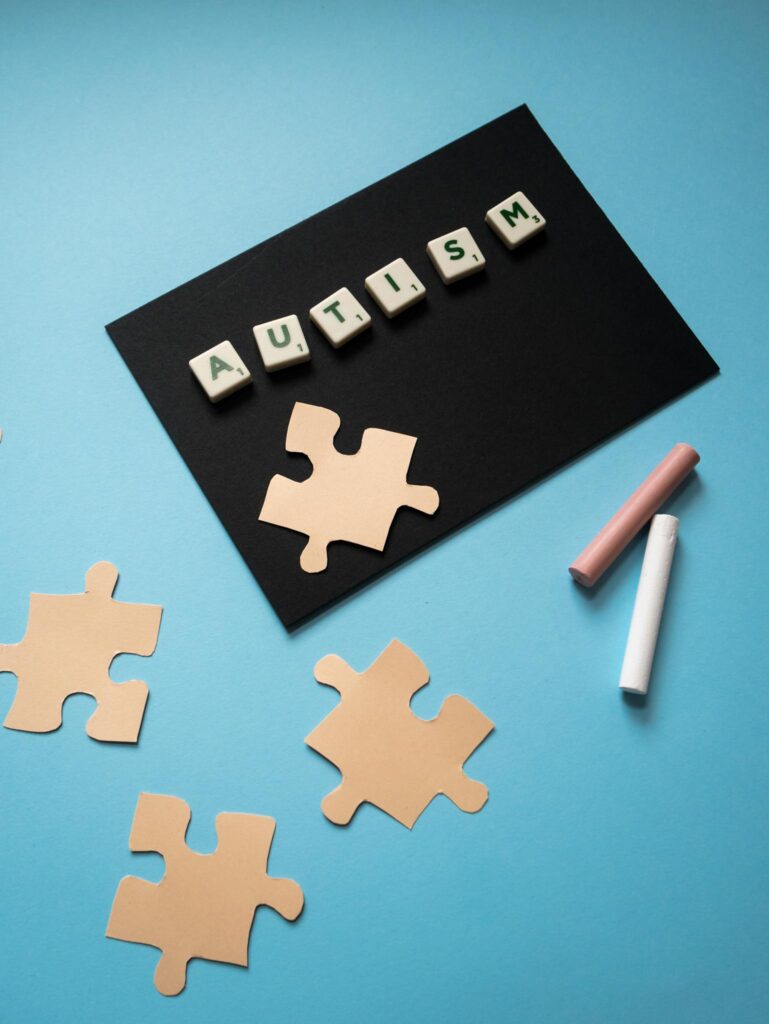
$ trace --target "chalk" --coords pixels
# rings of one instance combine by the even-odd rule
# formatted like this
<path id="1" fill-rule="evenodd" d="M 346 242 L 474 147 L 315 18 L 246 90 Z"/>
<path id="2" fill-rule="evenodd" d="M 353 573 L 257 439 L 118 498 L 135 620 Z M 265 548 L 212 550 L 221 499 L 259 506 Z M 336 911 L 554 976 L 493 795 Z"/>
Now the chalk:
<path id="1" fill-rule="evenodd" d="M 675 516 L 658 514 L 652 519 L 634 606 L 621 674 L 619 686 L 622 690 L 638 694 L 647 694 L 648 686 L 678 533 L 679 520 Z"/>
<path id="2" fill-rule="evenodd" d="M 578 583 L 588 587 L 594 584 L 697 464 L 701 460 L 696 450 L 687 444 L 678 443 L 668 454 L 569 567 L 569 572 Z"/>

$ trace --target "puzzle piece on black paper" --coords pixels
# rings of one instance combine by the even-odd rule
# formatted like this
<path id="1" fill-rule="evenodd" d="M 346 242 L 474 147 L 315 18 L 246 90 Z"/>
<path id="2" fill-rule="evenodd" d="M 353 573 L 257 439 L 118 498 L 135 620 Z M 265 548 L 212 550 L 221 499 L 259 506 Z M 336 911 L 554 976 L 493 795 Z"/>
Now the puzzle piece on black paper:
<path id="1" fill-rule="evenodd" d="M 412 696 L 430 680 L 427 668 L 415 653 L 395 639 L 367 670 L 358 674 L 337 655 L 329 655 L 316 664 L 315 677 L 321 683 L 339 690 L 341 703 L 310 733 L 304 742 L 338 767 L 344 778 L 340 786 L 324 798 L 321 808 L 328 819 L 337 824 L 347 824 L 363 801 L 374 804 L 410 828 L 436 795 L 443 792 L 463 811 L 477 812 L 489 798 L 486 786 L 465 776 L 462 765 L 495 727 L 472 703 L 457 695 L 448 696 L 436 718 L 426 721 L 414 715 L 409 707 Z"/>
<path id="2" fill-rule="evenodd" d="M 510 497 L 520 493 L 716 373 L 718 369 L 526 107 L 519 107 L 254 247 L 111 324 L 107 330 L 284 625 L 291 628 Z M 380 555 L 352 548 L 332 551 L 332 571 L 315 575 L 287 570 L 291 540 L 257 521 L 291 409 L 296 401 L 330 406 L 361 425 L 402 425 L 418 438 L 419 482 L 434 484 L 440 493 L 441 512 L 433 517 L 404 514 Z M 187 372 L 187 361 L 223 337 L 238 347 L 253 345 L 252 327 L 293 310 L 307 330 L 306 313 L 344 284 L 357 295 L 366 277 L 398 255 L 427 286 L 427 298 L 394 320 L 373 310 L 370 338 L 343 350 L 316 344 L 312 363 L 260 384 L 258 393 L 216 405 L 206 402 Z M 486 271 L 446 288 L 435 274 L 424 246 L 463 224 L 486 257 Z M 548 228 L 511 253 L 484 221 L 484 214 L 519 189 L 547 214 Z"/>
<path id="3" fill-rule="evenodd" d="M 410 484 L 405 480 L 417 438 L 379 428 L 368 428 L 363 433 L 360 448 L 353 456 L 339 453 L 334 446 L 334 438 L 342 422 L 334 411 L 297 401 L 293 408 L 286 439 L 286 451 L 306 454 L 313 464 L 313 475 L 301 482 L 277 475 L 272 478 L 259 516 L 260 520 L 305 534 L 309 539 L 299 560 L 304 572 L 317 573 L 327 568 L 327 546 L 333 541 L 346 541 L 382 551 L 394 518 L 400 506 L 407 506 L 432 515 L 438 509 L 439 497 L 435 488 Z"/>
<path id="4" fill-rule="evenodd" d="M 212 854 L 197 854 L 186 845 L 185 837 L 191 816 L 189 805 L 179 797 L 142 793 L 139 797 L 128 845 L 133 852 L 159 852 L 165 860 L 165 874 L 158 884 L 129 875 L 121 880 L 113 903 L 106 934 L 110 938 L 154 946 L 163 951 L 154 976 L 156 988 L 164 995 L 177 995 L 185 987 L 188 961 L 194 957 L 248 966 L 248 943 L 256 908 L 266 904 L 288 920 L 297 919 L 305 902 L 301 888 L 293 880 L 270 877 L 266 872 L 276 822 L 270 817 L 239 813 L 221 813 L 216 816 L 217 848 Z"/>
<path id="5" fill-rule="evenodd" d="M 23 640 L 15 645 L 0 645 L 0 670 L 15 673 L 18 680 L 17 694 L 4 722 L 6 728 L 31 732 L 50 732 L 61 727 L 63 703 L 70 694 L 85 693 L 94 697 L 99 705 L 86 724 L 86 732 L 95 740 L 118 742 L 137 742 L 148 694 L 148 687 L 142 680 L 114 683 L 107 672 L 116 654 L 127 653 L 148 656 L 155 651 L 162 612 L 162 607 L 115 601 L 111 596 L 117 583 L 118 571 L 110 562 L 99 562 L 86 572 L 86 593 L 65 595 L 31 594 L 28 627 Z"/>

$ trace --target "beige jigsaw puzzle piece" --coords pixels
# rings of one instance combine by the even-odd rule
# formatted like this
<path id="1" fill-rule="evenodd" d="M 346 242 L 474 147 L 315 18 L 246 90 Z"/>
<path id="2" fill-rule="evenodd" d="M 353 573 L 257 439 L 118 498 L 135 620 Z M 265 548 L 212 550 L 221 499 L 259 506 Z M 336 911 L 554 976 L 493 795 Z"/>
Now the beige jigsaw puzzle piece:
<path id="1" fill-rule="evenodd" d="M 357 673 L 337 655 L 329 655 L 317 663 L 315 670 L 316 681 L 339 690 L 341 702 L 308 736 L 304 742 L 336 766 L 344 776 L 341 785 L 322 800 L 322 811 L 334 824 L 347 824 L 363 801 L 374 804 L 410 828 L 435 796 L 442 792 L 463 811 L 478 812 L 488 799 L 488 788 L 463 774 L 463 764 L 495 726 L 471 703 L 458 695 L 448 696 L 436 718 L 426 721 L 414 715 L 409 706 L 412 696 L 430 680 L 427 668 L 414 652 L 395 639 L 366 671 Z"/>
<path id="2" fill-rule="evenodd" d="M 6 728 L 31 732 L 49 732 L 61 727 L 63 703 L 70 694 L 84 693 L 94 697 L 99 705 L 86 724 L 87 734 L 98 741 L 137 742 L 149 690 L 142 680 L 114 683 L 108 675 L 110 665 L 116 654 L 127 653 L 148 656 L 155 650 L 162 612 L 162 607 L 116 601 L 111 596 L 117 583 L 118 571 L 110 562 L 99 562 L 86 572 L 86 593 L 70 595 L 31 594 L 27 632 L 17 645 L 0 645 L 0 670 L 15 673 L 18 681 L 17 692 L 4 723 Z"/>
<path id="3" fill-rule="evenodd" d="M 304 898 L 300 885 L 289 879 L 271 878 L 267 873 L 269 854 L 276 826 L 272 818 L 244 813 L 221 813 L 216 817 L 217 849 L 211 854 L 197 854 L 187 846 L 185 838 L 191 815 L 189 805 L 179 797 L 142 793 L 139 797 L 128 844 L 133 852 L 159 852 L 165 860 L 165 874 L 158 884 L 129 875 L 121 880 L 113 904 L 106 932 L 107 937 L 157 947 L 163 952 L 153 977 L 158 990 L 167 997 L 183 991 L 189 959 L 197 958 L 248 966 L 248 943 L 256 908 L 265 904 L 289 920 L 295 920 L 302 911 Z"/>
<path id="4" fill-rule="evenodd" d="M 258 519 L 307 535 L 309 540 L 300 557 L 301 568 L 308 573 L 322 572 L 327 566 L 327 546 L 333 541 L 345 541 L 382 551 L 396 513 L 401 506 L 407 506 L 432 515 L 438 507 L 439 497 L 435 488 L 408 484 L 406 478 L 417 438 L 377 428 L 368 428 L 363 433 L 359 451 L 352 455 L 340 454 L 333 445 L 341 423 L 339 416 L 329 409 L 298 402 L 294 405 L 287 433 L 286 451 L 306 454 L 314 466 L 312 476 L 300 482 L 276 474 L 270 482 Z"/>

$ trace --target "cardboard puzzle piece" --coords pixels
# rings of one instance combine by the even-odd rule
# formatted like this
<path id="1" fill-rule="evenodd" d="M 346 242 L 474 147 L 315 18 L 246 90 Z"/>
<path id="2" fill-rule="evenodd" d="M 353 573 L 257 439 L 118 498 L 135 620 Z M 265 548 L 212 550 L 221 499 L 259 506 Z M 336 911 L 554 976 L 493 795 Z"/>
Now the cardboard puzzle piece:
<path id="1" fill-rule="evenodd" d="M 187 846 L 185 838 L 191 815 L 189 805 L 179 797 L 140 793 L 128 844 L 133 852 L 159 852 L 165 860 L 165 874 L 158 884 L 132 876 L 123 877 L 117 889 L 106 932 L 107 937 L 154 946 L 163 952 L 153 977 L 157 990 L 166 996 L 177 995 L 185 987 L 188 961 L 194 957 L 244 966 L 248 965 L 248 942 L 256 909 L 262 905 L 270 906 L 289 921 L 298 918 L 305 900 L 299 884 L 289 879 L 271 878 L 267 873 L 269 854 L 276 826 L 273 818 L 243 813 L 221 813 L 216 816 L 217 848 L 212 854 L 197 854 Z"/>
<path id="2" fill-rule="evenodd" d="M 472 703 L 457 695 L 448 696 L 436 718 L 426 721 L 414 715 L 409 707 L 412 696 L 430 680 L 427 668 L 415 653 L 395 639 L 368 669 L 358 674 L 337 655 L 329 655 L 317 663 L 315 670 L 316 681 L 340 691 L 341 702 L 306 738 L 305 743 L 338 767 L 344 779 L 339 787 L 324 798 L 321 809 L 327 818 L 338 825 L 348 824 L 362 802 L 371 802 L 410 828 L 436 795 L 443 793 L 465 812 L 477 812 L 489 798 L 486 786 L 464 775 L 463 764 L 495 726 Z"/>
<path id="3" fill-rule="evenodd" d="M 120 652 L 148 656 L 155 651 L 162 612 L 161 606 L 125 603 L 112 599 L 119 572 L 110 562 L 99 562 L 87 571 L 85 593 L 65 595 L 31 594 L 27 632 L 17 645 L 0 645 L 0 670 L 15 673 L 18 681 L 16 696 L 4 722 L 5 728 L 38 733 L 54 731 L 62 725 L 62 706 L 68 695 L 83 693 L 93 696 L 99 705 L 86 724 L 86 732 L 92 739 L 114 742 L 137 742 L 148 694 L 147 684 L 138 679 L 116 684 L 107 674 L 112 661 Z"/>
<path id="4" fill-rule="evenodd" d="M 333 445 L 341 423 L 339 416 L 329 409 L 298 402 L 294 406 L 288 428 L 285 450 L 307 454 L 314 467 L 313 475 L 301 482 L 277 475 L 271 479 L 259 517 L 261 521 L 284 527 L 306 535 L 309 539 L 300 559 L 301 568 L 308 573 L 322 572 L 327 566 L 327 546 L 333 541 L 346 541 L 382 551 L 396 513 L 401 506 L 407 506 L 432 515 L 438 507 L 439 497 L 435 488 L 408 484 L 406 478 L 416 441 L 415 437 L 377 428 L 364 430 L 359 451 L 352 455 L 340 454 Z"/>

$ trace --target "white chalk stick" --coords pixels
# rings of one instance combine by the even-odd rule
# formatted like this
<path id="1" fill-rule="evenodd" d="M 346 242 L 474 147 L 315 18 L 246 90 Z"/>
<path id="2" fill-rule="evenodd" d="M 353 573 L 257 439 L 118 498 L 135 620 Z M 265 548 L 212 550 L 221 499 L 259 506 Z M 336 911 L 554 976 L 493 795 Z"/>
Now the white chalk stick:
<path id="1" fill-rule="evenodd" d="M 619 686 L 623 690 L 638 694 L 647 693 L 663 608 L 677 539 L 679 521 L 675 516 L 659 514 L 652 519 L 630 626 Z"/>

